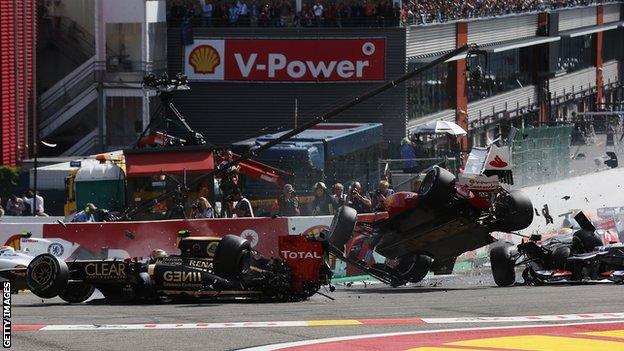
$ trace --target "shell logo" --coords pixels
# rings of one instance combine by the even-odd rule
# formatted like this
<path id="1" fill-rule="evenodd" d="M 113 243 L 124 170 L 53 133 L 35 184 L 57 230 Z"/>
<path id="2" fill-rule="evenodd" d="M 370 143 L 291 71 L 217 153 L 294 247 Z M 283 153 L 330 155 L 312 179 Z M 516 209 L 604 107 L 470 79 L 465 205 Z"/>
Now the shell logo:
<path id="1" fill-rule="evenodd" d="M 196 74 L 214 74 L 216 68 L 221 64 L 221 58 L 219 54 L 215 48 L 209 45 L 200 45 L 192 50 L 189 56 L 189 62 L 193 69 Z"/>

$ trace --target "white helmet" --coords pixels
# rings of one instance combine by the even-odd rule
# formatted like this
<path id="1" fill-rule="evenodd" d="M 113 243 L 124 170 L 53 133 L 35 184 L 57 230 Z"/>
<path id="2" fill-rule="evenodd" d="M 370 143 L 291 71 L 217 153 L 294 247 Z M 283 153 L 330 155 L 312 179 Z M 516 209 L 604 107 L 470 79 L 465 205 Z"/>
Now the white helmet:
<path id="1" fill-rule="evenodd" d="M 156 258 L 167 257 L 168 255 L 166 251 L 161 249 L 153 249 L 151 253 L 151 257 Z"/>

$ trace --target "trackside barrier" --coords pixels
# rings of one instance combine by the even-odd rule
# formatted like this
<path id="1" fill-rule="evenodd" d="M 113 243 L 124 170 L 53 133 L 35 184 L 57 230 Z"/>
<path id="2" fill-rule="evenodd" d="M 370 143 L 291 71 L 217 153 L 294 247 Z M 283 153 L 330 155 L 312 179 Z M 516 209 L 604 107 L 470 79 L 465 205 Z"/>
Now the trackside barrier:
<path id="1" fill-rule="evenodd" d="M 329 229 L 333 216 L 315 216 L 309 217 L 215 219 L 169 220 L 154 222 L 118 222 L 96 223 L 0 223 L 0 239 L 5 245 L 18 238 L 21 231 L 30 231 L 34 237 L 59 238 L 75 243 L 92 252 L 99 252 L 103 248 L 125 250 L 131 257 L 146 257 L 155 249 L 159 248 L 169 252 L 177 252 L 178 230 L 190 230 L 192 236 L 222 236 L 228 234 L 234 234 L 250 240 L 253 247 L 259 252 L 269 257 L 279 257 L 278 244 L 280 236 L 295 235 L 317 235 L 324 229 Z M 484 248 L 464 254 L 458 259 L 471 267 L 478 261 L 487 260 L 487 249 Z M 358 270 L 349 268 L 342 262 L 336 260 L 331 263 L 336 278 L 362 274 Z M 361 222 L 371 222 L 386 218 L 386 212 L 358 215 Z M 501 233 L 502 238 L 509 241 L 516 239 L 506 234 Z"/>
<path id="2" fill-rule="evenodd" d="M 177 252 L 177 232 L 185 229 L 190 231 L 193 236 L 222 236 L 228 234 L 234 234 L 248 239 L 256 250 L 269 257 L 279 257 L 278 246 L 278 237 L 289 235 L 314 235 L 325 229 L 329 229 L 333 216 L 316 216 L 314 217 L 263 218 L 170 220 L 154 222 L 123 222 L 89 223 L 0 223 L 0 241 L 7 244 L 18 238 L 21 231 L 30 231 L 34 237 L 59 238 L 75 243 L 92 252 L 99 252 L 103 248 L 125 250 L 131 257 L 146 257 L 155 249 L 159 248 L 169 252 Z M 331 264 L 337 278 L 362 274 L 354 269 L 348 269 L 343 262 L 333 260 Z M 387 213 L 359 215 L 360 221 L 369 222 L 385 218 Z"/>

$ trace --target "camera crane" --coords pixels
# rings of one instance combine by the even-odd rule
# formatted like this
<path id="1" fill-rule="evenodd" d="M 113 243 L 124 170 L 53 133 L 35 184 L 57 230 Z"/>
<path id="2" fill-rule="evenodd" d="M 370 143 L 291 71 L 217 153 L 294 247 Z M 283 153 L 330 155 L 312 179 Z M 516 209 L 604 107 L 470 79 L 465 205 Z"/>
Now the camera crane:
<path id="1" fill-rule="evenodd" d="M 173 103 L 173 92 L 189 90 L 187 77 L 179 72 L 172 80 L 165 72 L 160 78 L 151 73 L 143 78 L 143 88 L 147 90 L 155 91 L 161 103 L 155 117 L 151 119 L 147 127 L 144 129 L 136 143 L 137 148 L 143 146 L 150 137 L 146 137 L 147 132 L 159 127 L 164 124 L 167 131 L 169 124 L 173 124 L 186 132 L 185 139 L 174 137 L 168 134 L 163 133 L 159 133 L 159 143 L 166 146 L 183 145 L 203 145 L 207 144 L 203 135 L 193 130 L 188 124 L 183 116 Z"/>
<path id="2" fill-rule="evenodd" d="M 237 158 L 195 179 L 193 183 L 188 186 L 190 188 L 211 177 L 220 175 L 233 166 L 257 156 L 268 149 L 318 124 L 326 121 L 353 107 L 403 83 L 419 75 L 429 69 L 437 66 L 456 56 L 466 53 L 466 57 L 473 57 L 485 54 L 476 44 L 466 44 L 439 57 L 425 65 L 398 78 L 382 84 L 378 87 L 354 98 L 350 101 L 314 118 L 308 122 L 288 132 L 277 138 L 259 146 L 258 148 L 251 150 Z M 165 108 L 171 109 L 178 120 L 186 129 L 191 136 L 190 141 L 206 143 L 202 135 L 193 131 L 186 123 L 183 117 L 171 102 L 171 91 L 188 89 L 187 80 L 184 75 L 178 74 L 175 80 L 170 80 L 166 75 L 159 79 L 150 73 L 144 81 L 144 86 L 157 90 Z M 178 190 L 171 190 L 127 209 L 121 216 L 121 220 L 130 220 L 136 215 L 156 205 L 160 202 L 180 195 Z M 470 69 L 466 60 L 466 70 Z M 481 75 L 480 73 L 472 74 Z"/>

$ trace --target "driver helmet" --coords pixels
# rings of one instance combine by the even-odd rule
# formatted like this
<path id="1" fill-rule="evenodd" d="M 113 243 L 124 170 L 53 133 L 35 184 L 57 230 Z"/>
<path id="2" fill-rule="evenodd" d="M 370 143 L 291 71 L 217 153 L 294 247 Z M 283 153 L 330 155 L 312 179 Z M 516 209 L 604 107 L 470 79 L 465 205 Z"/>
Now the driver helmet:
<path id="1" fill-rule="evenodd" d="M 167 257 L 168 255 L 166 251 L 161 249 L 153 249 L 151 253 L 151 257 L 156 258 Z"/>
<path id="2" fill-rule="evenodd" d="M 89 214 L 92 213 L 94 213 L 97 209 L 97 208 L 94 204 L 90 203 L 87 203 L 85 208 L 85 212 Z"/>

